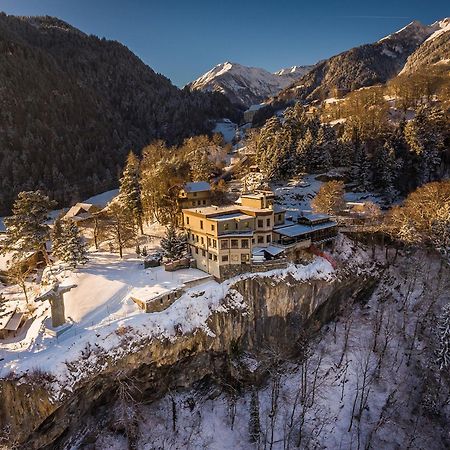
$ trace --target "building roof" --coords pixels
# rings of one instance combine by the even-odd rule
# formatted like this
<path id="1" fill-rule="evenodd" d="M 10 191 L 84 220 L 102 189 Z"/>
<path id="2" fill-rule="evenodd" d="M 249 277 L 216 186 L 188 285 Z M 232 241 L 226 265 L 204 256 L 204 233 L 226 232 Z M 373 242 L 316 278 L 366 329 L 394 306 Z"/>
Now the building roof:
<path id="1" fill-rule="evenodd" d="M 77 203 L 68 210 L 64 217 L 67 218 L 74 218 L 75 216 L 79 217 L 83 215 L 86 216 L 83 218 L 88 218 L 87 216 L 91 217 L 91 214 L 100 210 L 101 208 L 102 207 L 89 203 Z"/>
<path id="2" fill-rule="evenodd" d="M 316 231 L 324 229 L 331 228 L 337 226 L 337 222 L 329 221 L 329 222 L 317 224 L 312 226 L 300 224 L 291 225 L 274 229 L 274 233 L 275 232 L 283 236 L 290 237 L 295 237 L 310 233 Z"/>
<path id="3" fill-rule="evenodd" d="M 211 186 L 208 182 L 204 181 L 200 181 L 196 182 L 189 182 L 185 183 L 184 187 L 183 187 L 186 192 L 196 192 L 209 191 L 211 190 Z"/>
<path id="4" fill-rule="evenodd" d="M 239 212 L 232 212 L 230 213 L 212 217 L 211 220 L 216 221 L 225 221 L 233 219 L 236 220 L 243 220 L 252 219 L 255 217 Z"/>
<path id="5" fill-rule="evenodd" d="M 24 313 L 19 312 L 15 312 L 10 319 L 6 325 L 4 326 L 4 330 L 11 331 L 16 331 L 19 327 L 21 323 Z"/>
<path id="6" fill-rule="evenodd" d="M 204 216 L 213 221 L 215 217 L 235 213 L 240 215 L 249 213 L 272 214 L 273 210 L 269 208 L 264 209 L 253 207 L 248 206 L 232 205 L 226 206 L 210 206 L 197 208 L 197 207 L 183 209 L 183 211 L 197 214 L 198 215 Z"/>
<path id="7" fill-rule="evenodd" d="M 298 217 L 300 220 L 302 217 L 312 222 L 322 220 L 326 220 L 324 219 L 330 220 L 331 217 L 329 215 L 302 211 L 300 215 Z"/>

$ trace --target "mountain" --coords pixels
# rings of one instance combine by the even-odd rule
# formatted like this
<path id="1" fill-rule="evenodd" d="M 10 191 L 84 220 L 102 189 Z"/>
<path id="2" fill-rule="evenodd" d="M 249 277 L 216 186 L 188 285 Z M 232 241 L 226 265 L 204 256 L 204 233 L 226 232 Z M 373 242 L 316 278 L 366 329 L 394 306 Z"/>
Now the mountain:
<path id="1" fill-rule="evenodd" d="M 446 18 L 433 24 L 432 26 L 435 30 L 408 58 L 404 67 L 401 72 L 401 74 L 405 74 L 410 73 L 431 65 L 445 63 L 450 64 L 450 18 Z"/>
<path id="2" fill-rule="evenodd" d="M 287 68 L 282 69 L 274 73 L 276 75 L 292 79 L 292 81 L 294 81 L 298 79 L 310 71 L 314 66 L 312 65 L 305 65 L 303 66 L 294 66 Z"/>
<path id="3" fill-rule="evenodd" d="M 261 68 L 247 67 L 236 63 L 226 62 L 216 66 L 196 80 L 188 85 L 191 91 L 218 92 L 222 93 L 229 98 L 232 103 L 244 108 L 247 108 L 264 100 L 276 94 L 306 73 L 311 68 L 308 66 L 293 67 L 288 69 L 283 69 L 275 73 L 271 73 Z"/>
<path id="4" fill-rule="evenodd" d="M 415 52 L 419 46 L 437 30 L 436 24 L 429 26 L 423 25 L 417 21 L 413 21 L 402 29 L 385 37 L 377 42 L 356 47 L 318 63 L 314 68 L 288 88 L 283 91 L 272 101 L 277 102 L 284 102 L 296 99 L 306 102 L 344 94 L 355 89 L 385 82 L 399 73 L 403 68 L 409 56 Z"/>
<path id="5" fill-rule="evenodd" d="M 154 139 L 163 139 L 173 144 L 188 136 L 210 131 L 209 119 L 231 116 L 233 107 L 223 95 L 179 90 L 165 77 L 156 73 L 120 43 L 87 35 L 59 19 L 48 17 L 13 17 L 1 13 L 0 21 L 0 213 L 6 213 L 20 190 L 42 189 L 61 204 L 66 204 L 116 186 L 118 172 L 131 148 L 137 152 Z"/>

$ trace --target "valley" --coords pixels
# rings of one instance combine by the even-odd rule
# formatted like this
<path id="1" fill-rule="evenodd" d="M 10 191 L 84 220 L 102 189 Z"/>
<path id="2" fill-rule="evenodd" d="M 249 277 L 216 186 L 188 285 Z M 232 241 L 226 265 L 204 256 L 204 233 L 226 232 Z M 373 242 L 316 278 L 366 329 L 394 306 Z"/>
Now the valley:
<path id="1" fill-rule="evenodd" d="M 186 77 L 191 63 L 175 26 L 180 11 L 129 5 L 125 12 L 147 12 L 144 28 L 136 15 L 136 35 L 127 21 L 108 36 L 125 35 L 127 45 L 139 37 L 141 51 L 136 54 L 121 42 L 89 34 L 56 17 L 0 14 L 0 434 L 0 449 L 104 450 L 209 449 L 417 449 L 438 450 L 449 448 L 450 390 L 450 18 L 413 21 L 375 41 L 362 44 L 323 59 L 318 40 L 316 57 L 289 54 L 286 43 L 294 28 L 280 34 L 278 22 L 263 30 L 280 41 L 278 58 L 266 56 L 268 70 L 235 62 L 243 48 L 260 49 L 249 36 L 262 30 L 253 19 L 266 11 L 259 6 L 248 17 L 242 4 L 233 21 L 248 20 L 239 33 L 217 25 L 217 35 L 227 31 L 227 58 L 216 36 L 204 31 L 226 14 L 213 4 L 214 16 L 200 26 L 190 26 L 210 11 L 192 4 L 183 39 L 201 39 L 196 48 L 212 69 L 181 87 L 146 64 L 169 44 Z M 350 30 L 322 28 L 328 41 Z M 156 18 L 162 11 L 173 20 L 161 30 Z M 143 33 L 153 36 L 153 26 L 161 32 L 159 40 L 142 39 Z M 210 39 L 218 56 L 205 58 Z M 369 20 L 394 20 L 379 15 Z"/>

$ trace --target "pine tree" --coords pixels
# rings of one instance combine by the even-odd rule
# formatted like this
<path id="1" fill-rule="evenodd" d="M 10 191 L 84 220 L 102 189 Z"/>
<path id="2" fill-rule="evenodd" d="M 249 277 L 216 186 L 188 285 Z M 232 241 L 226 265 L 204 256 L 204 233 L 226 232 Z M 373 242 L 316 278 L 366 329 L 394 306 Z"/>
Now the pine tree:
<path id="1" fill-rule="evenodd" d="M 170 261 L 176 260 L 181 258 L 185 255 L 187 242 L 184 234 L 178 234 L 174 226 L 167 227 L 165 236 L 161 239 L 161 247 L 165 258 Z"/>
<path id="2" fill-rule="evenodd" d="M 366 147 L 363 145 L 359 145 L 356 149 L 352 170 L 352 176 L 358 187 L 360 189 L 363 191 L 369 191 L 372 187 L 372 177 L 370 160 L 369 160 Z"/>
<path id="3" fill-rule="evenodd" d="M 11 217 L 5 219 L 5 224 L 7 228 L 7 232 L 6 239 L 2 242 L 3 246 L 3 252 L 13 249 L 17 252 L 19 260 L 28 252 L 41 252 L 47 264 L 49 264 L 48 254 L 46 248 L 46 243 L 49 238 L 49 227 L 46 222 L 49 220 L 49 212 L 56 204 L 40 191 L 20 192 L 12 208 L 13 213 Z"/>
<path id="4" fill-rule="evenodd" d="M 395 199 L 397 192 L 395 185 L 395 181 L 397 177 L 397 167 L 398 167 L 395 156 L 395 152 L 390 142 L 386 142 L 376 153 L 375 170 L 377 174 L 376 179 L 385 201 L 390 204 Z"/>
<path id="5" fill-rule="evenodd" d="M 441 153 L 444 146 L 444 140 L 442 131 L 445 125 L 445 120 L 443 116 L 442 111 L 425 107 L 420 107 L 417 112 L 415 118 L 406 125 L 404 131 L 407 143 L 419 158 L 419 179 L 417 180 L 419 185 L 438 179 L 438 170 L 441 163 L 442 154 Z"/>
<path id="6" fill-rule="evenodd" d="M 64 238 L 63 233 L 64 235 L 63 223 L 61 222 L 63 222 L 61 218 L 57 218 L 54 223 L 50 234 L 51 238 L 52 248 L 52 252 L 54 256 L 58 255 L 61 248 L 63 244 Z"/>
<path id="7" fill-rule="evenodd" d="M 132 151 L 128 156 L 126 165 L 121 179 L 120 180 L 120 193 L 123 200 L 124 206 L 130 210 L 134 218 L 136 225 L 140 230 L 143 235 L 143 209 L 141 197 L 140 177 L 139 170 L 139 161 Z"/>
<path id="8" fill-rule="evenodd" d="M 70 267 L 75 268 L 80 264 L 84 264 L 88 261 L 86 245 L 80 232 L 75 222 L 69 219 L 62 221 L 61 228 L 61 234 L 58 240 L 58 247 L 53 249 L 54 255 L 64 262 L 68 264 Z"/>
<path id="9" fill-rule="evenodd" d="M 438 341 L 437 363 L 441 371 L 450 368 L 450 302 L 443 307 L 442 312 L 439 318 L 438 327 L 438 335 L 439 343 Z"/>

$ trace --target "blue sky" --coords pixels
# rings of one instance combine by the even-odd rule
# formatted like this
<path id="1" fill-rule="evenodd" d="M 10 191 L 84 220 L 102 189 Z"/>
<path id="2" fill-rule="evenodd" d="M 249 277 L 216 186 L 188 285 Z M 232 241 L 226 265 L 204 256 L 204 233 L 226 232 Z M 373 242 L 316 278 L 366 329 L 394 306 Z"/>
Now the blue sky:
<path id="1" fill-rule="evenodd" d="M 264 68 L 271 71 L 294 65 L 310 64 L 357 45 L 374 41 L 400 28 L 415 19 L 427 24 L 450 15 L 449 1 L 399 0 L 357 0 L 323 1 L 281 0 L 273 1 L 259 0 L 89 0 L 0 0 L 0 10 L 8 14 L 27 15 L 55 15 L 88 33 L 122 42 L 156 71 L 164 74 L 180 87 L 219 63 L 229 61 Z"/>

